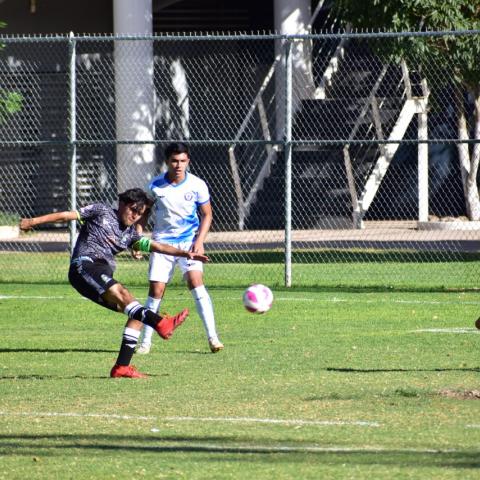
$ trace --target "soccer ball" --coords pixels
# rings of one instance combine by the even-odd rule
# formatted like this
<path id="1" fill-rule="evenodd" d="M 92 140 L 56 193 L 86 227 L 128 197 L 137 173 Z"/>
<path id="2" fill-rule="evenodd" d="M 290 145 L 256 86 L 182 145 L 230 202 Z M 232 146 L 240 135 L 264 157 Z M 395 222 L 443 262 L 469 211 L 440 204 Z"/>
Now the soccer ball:
<path id="1" fill-rule="evenodd" d="M 245 307 L 249 312 L 261 314 L 267 312 L 271 308 L 273 300 L 273 295 L 271 290 L 267 286 L 260 284 L 255 284 L 248 287 L 245 291 L 243 295 L 243 303 Z"/>

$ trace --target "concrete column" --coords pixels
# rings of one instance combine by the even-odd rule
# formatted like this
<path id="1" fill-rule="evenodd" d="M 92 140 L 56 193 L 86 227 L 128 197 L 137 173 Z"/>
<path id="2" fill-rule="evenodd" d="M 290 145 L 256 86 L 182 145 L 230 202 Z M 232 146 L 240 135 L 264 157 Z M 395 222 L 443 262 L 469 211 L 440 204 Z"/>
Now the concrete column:
<path id="1" fill-rule="evenodd" d="M 288 35 L 301 34 L 306 34 L 310 32 L 311 9 L 311 0 L 274 0 L 274 24 L 276 33 Z M 315 89 L 312 72 L 311 57 L 311 41 L 299 41 L 294 42 L 292 53 L 292 63 L 294 75 L 293 80 L 293 86 L 292 111 L 294 115 L 298 109 L 302 99 L 313 98 Z M 285 68 L 282 59 L 282 42 L 277 42 L 275 49 L 276 57 L 281 60 L 277 67 L 275 79 L 276 85 L 277 138 L 282 139 L 285 122 Z"/>
<path id="2" fill-rule="evenodd" d="M 153 141 L 155 137 L 154 107 L 155 97 L 153 81 L 153 45 L 151 40 L 116 40 L 114 48 L 116 124 L 116 135 L 118 141 Z M 136 187 L 144 188 L 154 173 L 154 145 L 149 143 L 135 145 L 129 144 L 117 144 L 117 181 L 118 191 L 122 192 L 129 188 Z M 151 36 L 153 32 L 152 25 L 152 0 L 113 0 L 114 34 L 119 35 Z"/>

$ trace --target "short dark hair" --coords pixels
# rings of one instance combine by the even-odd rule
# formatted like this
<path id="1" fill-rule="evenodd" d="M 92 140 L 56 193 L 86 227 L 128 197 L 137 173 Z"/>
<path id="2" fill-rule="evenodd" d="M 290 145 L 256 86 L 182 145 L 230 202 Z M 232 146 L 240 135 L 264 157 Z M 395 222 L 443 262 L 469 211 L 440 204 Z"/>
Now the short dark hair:
<path id="1" fill-rule="evenodd" d="M 189 157 L 190 155 L 189 147 L 184 143 L 180 142 L 172 142 L 166 146 L 165 151 L 164 149 L 165 158 L 168 160 L 172 155 L 186 153 Z"/>
<path id="2" fill-rule="evenodd" d="M 139 207 L 146 206 L 148 210 L 153 205 L 153 201 L 146 192 L 139 188 L 133 188 L 127 190 L 124 192 L 119 194 L 118 199 L 121 202 L 127 205 L 131 205 L 134 204 Z"/>

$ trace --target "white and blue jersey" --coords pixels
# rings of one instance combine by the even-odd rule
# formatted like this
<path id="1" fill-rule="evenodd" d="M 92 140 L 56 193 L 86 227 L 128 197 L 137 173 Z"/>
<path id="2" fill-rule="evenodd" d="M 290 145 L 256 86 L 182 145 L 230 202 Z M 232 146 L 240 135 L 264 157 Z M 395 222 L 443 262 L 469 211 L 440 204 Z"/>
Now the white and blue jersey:
<path id="1" fill-rule="evenodd" d="M 192 241 L 199 227 L 200 221 L 197 211 L 198 207 L 209 202 L 211 198 L 206 183 L 198 177 L 186 171 L 186 177 L 180 184 L 170 184 L 166 173 L 156 177 L 150 182 L 148 189 L 155 199 L 154 212 L 154 228 L 152 236 L 152 240 L 171 244 Z"/>

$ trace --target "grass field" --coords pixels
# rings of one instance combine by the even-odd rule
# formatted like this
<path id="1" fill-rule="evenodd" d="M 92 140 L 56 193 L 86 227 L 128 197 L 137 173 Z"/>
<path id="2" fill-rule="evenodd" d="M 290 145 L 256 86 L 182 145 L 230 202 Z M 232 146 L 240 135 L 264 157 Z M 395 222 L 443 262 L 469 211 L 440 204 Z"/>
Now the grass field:
<path id="1" fill-rule="evenodd" d="M 474 289 L 479 287 L 480 267 L 480 252 L 451 252 L 448 257 L 440 252 L 365 250 L 336 250 L 294 251 L 292 255 L 292 286 L 320 288 L 361 288 L 422 290 Z M 216 252 L 209 254 L 212 261 L 206 270 L 208 285 L 242 287 L 251 283 L 264 283 L 273 287 L 285 286 L 285 270 L 282 251 L 245 252 Z M 0 252 L 0 283 L 65 283 L 67 274 L 69 259 L 68 253 Z M 128 253 L 118 256 L 118 279 L 127 284 L 140 286 L 145 284 L 147 261 L 133 261 Z M 175 284 L 180 284 L 178 276 Z"/>
<path id="2" fill-rule="evenodd" d="M 215 355 L 209 353 L 200 320 L 194 312 L 169 342 L 157 341 L 151 354 L 133 359 L 139 369 L 151 375 L 147 380 L 111 379 L 107 376 L 118 351 L 124 318 L 84 300 L 66 284 L 29 284 L 0 284 L 0 327 L 3 335 L 0 350 L 0 479 L 98 478 L 221 479 L 266 479 L 479 478 L 480 458 L 480 334 L 472 326 L 480 311 L 480 297 L 477 291 L 386 291 L 366 288 L 356 291 L 339 288 L 276 290 L 273 309 L 264 316 L 255 316 L 242 309 L 240 288 L 210 288 L 225 350 Z M 169 290 L 163 306 L 169 311 L 194 304 L 185 288 L 174 287 Z M 143 301 L 146 287 L 132 289 Z"/>

